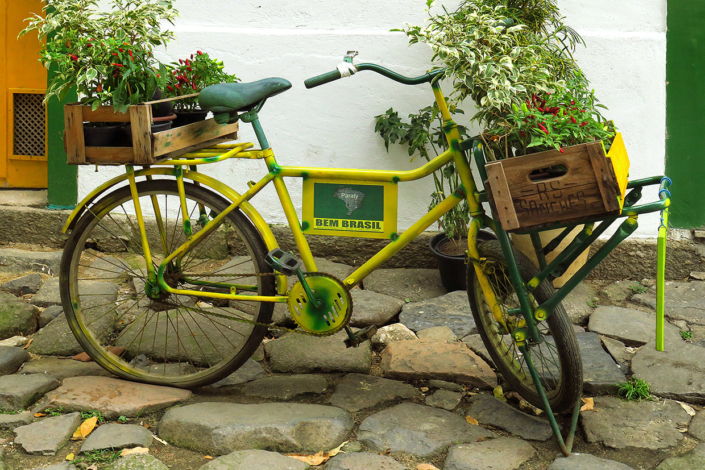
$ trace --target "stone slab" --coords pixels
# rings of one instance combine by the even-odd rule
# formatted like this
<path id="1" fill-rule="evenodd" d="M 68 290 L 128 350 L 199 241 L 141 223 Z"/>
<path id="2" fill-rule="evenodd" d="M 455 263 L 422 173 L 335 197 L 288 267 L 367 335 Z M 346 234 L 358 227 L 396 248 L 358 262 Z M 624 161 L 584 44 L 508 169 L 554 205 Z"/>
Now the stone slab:
<path id="1" fill-rule="evenodd" d="M 441 389 L 426 397 L 425 401 L 426 405 L 451 411 L 457 407 L 462 399 L 462 394 L 460 393 Z"/>
<path id="2" fill-rule="evenodd" d="M 428 341 L 441 342 L 454 342 L 458 340 L 457 336 L 453 332 L 449 327 L 445 326 L 437 326 L 417 331 L 417 335 L 420 340 Z"/>
<path id="3" fill-rule="evenodd" d="M 104 469 L 107 470 L 169 470 L 169 467 L 154 457 L 146 454 L 137 454 L 119 458 L 119 459 Z"/>
<path id="4" fill-rule="evenodd" d="M 669 319 L 676 320 L 683 320 L 689 323 L 700 325 L 705 325 L 705 282 L 699 281 L 694 281 L 690 282 L 667 282 L 665 288 L 665 297 L 664 302 L 666 315 Z M 656 309 L 656 297 L 655 292 L 651 292 L 635 295 L 631 300 L 635 302 L 654 310 Z"/>
<path id="5" fill-rule="evenodd" d="M 288 333 L 280 338 L 265 343 L 265 352 L 270 361 L 270 367 L 273 372 L 291 373 L 332 372 L 349 372 L 366 373 L 370 372 L 372 356 L 370 342 L 363 343 L 357 348 L 347 349 L 343 341 L 347 338 L 346 332 L 342 331 L 330 336 L 320 338 L 292 333 Z"/>
<path id="6" fill-rule="evenodd" d="M 666 340 L 664 352 L 655 351 L 655 344 L 651 343 L 644 346 L 637 352 L 632 361 L 632 370 L 635 377 L 645 380 L 651 387 L 651 392 L 657 396 L 701 403 L 705 403 L 705 348 L 681 342 L 676 346 Z"/>
<path id="7" fill-rule="evenodd" d="M 74 465 L 69 462 L 63 462 L 65 463 L 61 463 L 48 466 L 44 467 L 39 467 L 32 470 L 76 470 L 78 469 Z M 3 468 L 1 467 L 0 467 L 1 470 Z"/>
<path id="8" fill-rule="evenodd" d="M 80 452 L 83 453 L 96 450 L 111 449 L 116 450 L 125 448 L 138 447 L 149 448 L 153 440 L 153 436 L 151 432 L 142 426 L 137 425 L 106 423 L 96 428 L 87 438 L 81 447 Z"/>
<path id="9" fill-rule="evenodd" d="M 553 463 L 548 468 L 548 470 L 634 470 L 633 468 L 619 462 L 598 457 L 588 454 L 581 454 L 575 453 L 566 458 L 560 454 Z"/>
<path id="10" fill-rule="evenodd" d="M 14 336 L 21 335 L 25 336 L 35 332 L 37 328 L 37 318 L 39 314 L 39 309 L 29 304 L 22 302 L 14 296 L 6 292 L 0 292 L 0 339 L 6 339 Z"/>
<path id="11" fill-rule="evenodd" d="M 81 423 L 81 417 L 80 413 L 72 413 L 57 417 L 47 418 L 40 421 L 14 429 L 16 436 L 15 443 L 21 445 L 25 452 L 29 454 L 50 456 L 55 455 L 58 450 L 64 446 Z"/>
<path id="12" fill-rule="evenodd" d="M 98 376 L 113 377 L 112 374 L 93 361 L 87 362 L 77 361 L 70 358 L 40 357 L 25 364 L 22 370 L 22 374 L 48 374 L 61 381 L 69 377 Z"/>
<path id="13" fill-rule="evenodd" d="M 462 338 L 462 342 L 468 345 L 468 347 L 486 362 L 491 366 L 494 366 L 494 363 L 480 335 L 478 334 L 472 334 Z"/>
<path id="14" fill-rule="evenodd" d="M 47 402 L 46 407 L 56 408 L 61 407 L 67 411 L 100 411 L 106 419 L 115 419 L 120 416 L 133 417 L 152 413 L 189 399 L 192 395 L 191 391 L 160 386 L 136 383 L 108 377 L 72 377 L 64 380 L 60 387 L 46 395 Z"/>
<path id="15" fill-rule="evenodd" d="M 282 375 L 266 377 L 248 383 L 242 388 L 242 393 L 246 395 L 267 399 L 278 400 L 286 400 L 303 395 L 319 395 L 325 393 L 328 389 L 329 385 L 325 376 L 308 374 L 296 374 L 294 375 Z"/>
<path id="16" fill-rule="evenodd" d="M 391 342 L 417 339 L 417 335 L 404 325 L 400 323 L 389 325 L 378 329 L 378 330 L 371 340 L 372 345 L 385 347 Z"/>
<path id="17" fill-rule="evenodd" d="M 387 456 L 365 452 L 340 454 L 329 461 L 324 470 L 405 470 L 406 467 L 392 458 Z"/>
<path id="18" fill-rule="evenodd" d="M 0 346 L 7 347 L 23 347 L 29 342 L 29 338 L 22 336 L 14 336 L 0 341 Z"/>
<path id="19" fill-rule="evenodd" d="M 364 281 L 365 288 L 377 292 L 391 296 L 406 302 L 416 302 L 441 296 L 447 293 L 441 283 L 440 275 L 437 269 L 413 269 L 379 269 L 370 274 Z"/>
<path id="20" fill-rule="evenodd" d="M 692 470 L 705 468 L 705 444 L 701 443 L 690 452 L 682 456 L 669 458 L 660 463 L 656 470 Z"/>
<path id="21" fill-rule="evenodd" d="M 385 377 L 400 380 L 425 380 L 436 379 L 459 383 L 480 388 L 494 388 L 496 384 L 496 374 L 489 366 L 463 343 L 431 343 L 418 340 L 393 342 L 382 352 L 380 365 Z"/>
<path id="22" fill-rule="evenodd" d="M 442 296 L 418 302 L 412 302 L 403 306 L 400 316 L 400 322 L 416 332 L 428 328 L 439 326 L 448 326 L 457 337 L 461 338 L 470 334 L 478 333 L 471 311 L 466 291 L 455 291 Z"/>
<path id="23" fill-rule="evenodd" d="M 209 386 L 213 388 L 217 388 L 242 384 L 267 376 L 267 374 L 263 367 L 256 361 L 252 359 L 248 359 L 240 368 L 225 378 Z"/>
<path id="24" fill-rule="evenodd" d="M 14 373 L 27 361 L 30 359 L 30 355 L 24 349 L 13 347 L 0 346 L 0 376 Z"/>
<path id="25" fill-rule="evenodd" d="M 596 292 L 592 286 L 584 282 L 579 284 L 574 290 L 570 292 L 566 298 L 561 302 L 571 322 L 575 325 L 586 325 L 594 309 L 588 305 L 596 296 Z"/>
<path id="26" fill-rule="evenodd" d="M 588 332 L 584 333 L 577 333 L 576 336 L 580 350 L 583 366 L 584 392 L 589 395 L 606 394 L 616 394 L 619 387 L 617 384 L 624 381 L 625 377 L 624 373 L 613 359 L 603 348 L 599 336 L 595 333 Z"/>
<path id="27" fill-rule="evenodd" d="M 376 452 L 402 452 L 420 457 L 426 457 L 443 451 L 454 444 L 472 442 L 476 442 L 480 439 L 496 437 L 495 434 L 479 426 L 474 426 L 466 422 L 464 418 L 460 415 L 436 408 L 410 403 L 403 403 L 390 409 L 385 410 L 370 416 L 362 422 L 358 431 L 358 440 L 370 449 Z"/>
<path id="28" fill-rule="evenodd" d="M 39 399 L 43 395 L 59 386 L 59 381 L 52 376 L 32 374 L 32 375 L 15 375 L 0 376 L 0 408 L 9 411 L 17 411 L 26 408 Z"/>
<path id="29" fill-rule="evenodd" d="M 428 384 L 429 388 L 434 389 L 440 389 L 452 391 L 457 392 L 464 392 L 465 388 L 461 385 L 450 382 L 439 380 L 429 380 Z"/>
<path id="30" fill-rule="evenodd" d="M 54 305 L 44 309 L 40 314 L 38 320 L 39 328 L 42 328 L 48 324 L 57 317 L 63 314 L 63 307 L 60 305 Z"/>
<path id="31" fill-rule="evenodd" d="M 50 275 L 58 275 L 62 255 L 62 251 L 54 251 L 46 252 L 22 250 L 13 248 L 4 248 L 0 250 L 0 271 L 14 273 L 22 273 L 30 271 Z"/>
<path id="32" fill-rule="evenodd" d="M 89 268 L 85 272 L 85 278 L 98 281 L 117 279 L 131 269 L 121 261 L 112 256 L 97 257 L 92 261 Z"/>
<path id="33" fill-rule="evenodd" d="M 630 363 L 635 353 L 634 348 L 627 349 L 624 343 L 618 340 L 604 336 L 601 336 L 600 338 L 604 347 L 611 356 L 620 367 L 620 370 L 628 374 L 630 370 Z"/>
<path id="34" fill-rule="evenodd" d="M 33 421 L 33 416 L 31 412 L 26 411 L 21 413 L 11 414 L 0 414 L 0 429 L 13 429 L 17 427 L 29 424 Z"/>
<path id="35" fill-rule="evenodd" d="M 40 274 L 34 273 L 17 278 L 3 283 L 0 287 L 3 291 L 8 292 L 16 296 L 21 296 L 36 293 L 42 284 L 43 280 Z"/>
<path id="36" fill-rule="evenodd" d="M 595 397 L 593 406 L 600 412 L 590 411 L 581 412 L 581 423 L 588 443 L 600 442 L 609 447 L 620 449 L 631 447 L 655 450 L 669 448 L 679 443 L 683 438 L 683 433 L 679 432 L 678 425 L 688 425 L 690 417 L 679 404 L 673 401 L 627 401 L 614 397 Z"/>
<path id="37" fill-rule="evenodd" d="M 545 441 L 552 437 L 552 431 L 550 426 L 547 421 L 540 419 L 536 417 L 527 415 L 490 395 L 480 394 L 474 397 L 471 405 L 466 413 L 482 424 L 488 424 L 528 440 Z"/>
<path id="38" fill-rule="evenodd" d="M 211 455 L 222 455 L 238 450 L 246 450 L 255 448 L 283 452 L 311 452 L 326 451 L 336 447 L 346 440 L 354 424 L 349 414 L 340 408 L 320 405 L 291 403 L 244 404 L 222 403 L 201 403 L 171 409 L 165 414 L 159 425 L 159 436 L 171 444 Z"/>
<path id="39" fill-rule="evenodd" d="M 693 417 L 690 423 L 688 432 L 693 436 L 701 441 L 705 439 L 705 411 L 700 411 Z"/>
<path id="40" fill-rule="evenodd" d="M 342 408 L 350 412 L 356 412 L 401 399 L 419 399 L 423 396 L 415 387 L 401 382 L 363 374 L 347 374 L 338 384 L 335 392 L 330 398 L 330 404 Z"/>
<path id="41" fill-rule="evenodd" d="M 588 330 L 612 338 L 619 340 L 630 346 L 639 346 L 655 340 L 655 332 L 656 316 L 636 310 L 610 306 L 602 306 L 597 308 L 590 318 Z M 678 328 L 666 322 L 664 332 L 667 343 L 671 341 L 676 342 L 682 342 Z"/>
<path id="42" fill-rule="evenodd" d="M 616 303 L 624 302 L 634 294 L 634 293 L 630 286 L 637 284 L 635 281 L 623 280 L 619 280 L 610 284 L 609 284 L 600 290 L 599 294 L 603 299 L 601 301 L 603 305 L 612 305 Z"/>
<path id="43" fill-rule="evenodd" d="M 236 451 L 224 456 L 215 459 L 200 468 L 200 470 L 307 470 L 311 468 L 307 463 L 274 452 L 270 452 L 262 450 L 246 450 L 242 451 Z"/>
<path id="44" fill-rule="evenodd" d="M 375 324 L 378 328 L 384 325 L 401 311 L 404 302 L 394 297 L 369 290 L 353 289 L 351 292 L 354 307 L 351 319 L 349 325 L 355 327 L 364 327 Z"/>
<path id="45" fill-rule="evenodd" d="M 518 439 L 500 437 L 495 439 L 479 442 L 458 445 L 450 448 L 442 470 L 513 470 L 535 456 L 536 452 L 530 444 Z"/>

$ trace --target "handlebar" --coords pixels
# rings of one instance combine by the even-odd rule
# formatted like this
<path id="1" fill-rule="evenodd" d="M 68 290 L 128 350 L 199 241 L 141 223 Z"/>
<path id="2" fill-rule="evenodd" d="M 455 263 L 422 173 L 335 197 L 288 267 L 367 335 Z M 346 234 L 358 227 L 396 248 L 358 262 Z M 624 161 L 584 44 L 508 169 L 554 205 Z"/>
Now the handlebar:
<path id="1" fill-rule="evenodd" d="M 440 75 L 445 72 L 445 68 L 435 70 L 418 77 L 407 77 L 390 70 L 384 67 L 370 63 L 362 63 L 352 67 L 358 72 L 367 70 L 375 72 L 400 83 L 407 85 L 415 85 L 430 82 Z M 307 89 L 316 87 L 336 80 L 342 78 L 342 75 L 338 69 L 318 76 L 307 79 L 304 83 Z"/>

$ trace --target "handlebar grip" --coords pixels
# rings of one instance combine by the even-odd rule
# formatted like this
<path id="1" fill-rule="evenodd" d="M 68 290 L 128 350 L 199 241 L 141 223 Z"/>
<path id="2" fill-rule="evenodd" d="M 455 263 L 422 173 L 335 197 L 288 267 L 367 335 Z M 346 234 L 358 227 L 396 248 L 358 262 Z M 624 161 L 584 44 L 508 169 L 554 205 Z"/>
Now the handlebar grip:
<path id="1" fill-rule="evenodd" d="M 307 79 L 304 83 L 306 88 L 308 89 L 322 85 L 336 80 L 342 78 L 340 71 L 336 70 L 330 72 Z"/>

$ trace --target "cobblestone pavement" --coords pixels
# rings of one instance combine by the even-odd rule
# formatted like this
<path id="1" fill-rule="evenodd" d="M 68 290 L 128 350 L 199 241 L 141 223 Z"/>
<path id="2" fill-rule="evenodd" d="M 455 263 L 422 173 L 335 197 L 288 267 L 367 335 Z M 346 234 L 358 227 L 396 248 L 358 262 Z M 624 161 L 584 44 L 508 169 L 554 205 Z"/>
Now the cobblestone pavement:
<path id="1" fill-rule="evenodd" d="M 97 364 L 71 359 L 81 351 L 62 314 L 58 286 L 58 254 L 0 250 L 0 256 L 15 261 L 0 268 L 0 470 L 61 469 L 123 469 L 354 470 L 436 469 L 447 470 L 494 469 L 705 469 L 705 411 L 699 411 L 705 402 L 705 283 L 698 281 L 670 282 L 667 287 L 666 353 L 654 351 L 655 291 L 652 280 L 584 283 L 563 302 L 577 332 L 585 369 L 585 396 L 593 399 L 593 408 L 582 411 L 573 457 L 561 458 L 543 413 L 522 400 L 499 377 L 480 338 L 464 292 L 444 293 L 436 270 L 381 270 L 352 295 L 356 306 L 352 322 L 356 328 L 374 324 L 381 328 L 376 337 L 357 349 L 345 349 L 343 333 L 321 339 L 274 332 L 243 367 L 218 383 L 191 391 L 129 382 L 111 376 Z M 633 376 L 650 383 L 653 399 L 637 402 L 617 398 L 618 384 Z M 335 449 L 337 454 L 318 466 L 294 459 L 289 454 L 313 455 Z M 84 440 L 70 439 L 81 423 L 96 415 L 98 427 Z M 321 260 L 319 264 L 332 274 L 345 275 L 351 267 Z M 116 289 L 95 286 L 98 295 L 114 299 Z M 117 457 L 122 449 L 145 448 L 149 452 Z M 291 322 L 286 311 L 279 311 L 274 320 L 284 324 Z M 498 385 L 503 386 L 504 403 L 492 392 Z M 567 428 L 567 416 L 558 419 Z"/>

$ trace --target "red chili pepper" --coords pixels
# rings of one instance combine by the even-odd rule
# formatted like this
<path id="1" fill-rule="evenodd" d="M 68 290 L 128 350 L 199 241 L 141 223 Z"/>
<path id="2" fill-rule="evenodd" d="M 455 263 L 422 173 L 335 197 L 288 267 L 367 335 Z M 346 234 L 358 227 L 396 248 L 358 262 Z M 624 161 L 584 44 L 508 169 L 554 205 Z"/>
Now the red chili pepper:
<path id="1" fill-rule="evenodd" d="M 203 51 L 198 50 L 200 51 L 197 51 L 197 52 L 199 56 L 204 54 L 201 52 Z"/>
<path id="2" fill-rule="evenodd" d="M 543 112 L 545 111 L 544 108 L 540 107 L 537 107 L 537 109 L 539 112 Z"/>
<path id="3" fill-rule="evenodd" d="M 130 54 L 131 61 L 135 61 L 134 60 L 133 54 L 131 50 L 128 50 L 129 56 Z"/>
<path id="4" fill-rule="evenodd" d="M 121 64 L 116 63 L 112 63 L 110 64 L 121 68 L 122 67 L 124 66 Z"/>
<path id="5" fill-rule="evenodd" d="M 584 123 L 583 121 L 580 125 L 581 128 L 587 125 L 588 123 L 586 120 Z"/>
<path id="6" fill-rule="evenodd" d="M 526 135 L 526 132 L 522 130 L 521 132 L 520 130 L 520 135 L 523 139 Z"/>
<path id="7" fill-rule="evenodd" d="M 527 99 L 526 101 L 528 109 L 529 107 L 529 110 L 532 106 L 530 100 Z"/>
<path id="8" fill-rule="evenodd" d="M 579 111 L 582 113 L 585 113 L 587 111 L 583 109 L 584 110 Z"/>
<path id="9" fill-rule="evenodd" d="M 574 105 L 576 104 L 575 101 L 570 101 L 572 102 L 569 104 Z"/>
<path id="10" fill-rule="evenodd" d="M 575 123 L 573 124 L 577 123 L 577 121 L 574 116 L 570 116 L 572 123 Z"/>
<path id="11" fill-rule="evenodd" d="M 129 46 L 130 44 L 126 42 L 123 42 L 124 45 Z"/>
<path id="12" fill-rule="evenodd" d="M 190 57 L 192 61 L 194 57 L 194 54 L 191 54 Z"/>
<path id="13" fill-rule="evenodd" d="M 169 91 L 173 92 L 173 88 L 169 85 L 167 85 L 167 87 L 169 90 Z"/>
<path id="14" fill-rule="evenodd" d="M 102 92 L 102 86 L 103 85 L 99 84 L 96 89 L 97 92 Z"/>
<path id="15" fill-rule="evenodd" d="M 183 63 L 182 59 L 179 59 L 179 63 L 182 64 L 183 64 Z"/>
<path id="16" fill-rule="evenodd" d="M 193 90 L 197 91 L 197 87 L 195 83 L 193 83 L 192 86 Z"/>
<path id="17" fill-rule="evenodd" d="M 540 123 L 539 122 L 538 126 L 544 133 L 549 134 L 548 130 L 547 129 L 544 124 Z"/>
<path id="18" fill-rule="evenodd" d="M 70 60 L 77 61 L 78 61 L 78 56 L 77 56 L 73 54 L 68 54 L 68 56 L 72 59 Z"/>
<path id="19" fill-rule="evenodd" d="M 554 108 L 550 108 L 549 111 L 550 113 L 555 114 L 559 112 L 560 110 L 560 108 L 558 107 L 552 107 Z"/>
<path id="20" fill-rule="evenodd" d="M 125 51 L 124 50 L 123 48 L 119 48 L 119 52 L 121 53 Z"/>
<path id="21" fill-rule="evenodd" d="M 93 45 L 89 43 L 87 44 L 87 48 L 91 48 Z"/>
<path id="22" fill-rule="evenodd" d="M 157 78 L 161 78 L 160 75 L 161 74 L 156 74 Z"/>
<path id="23" fill-rule="evenodd" d="M 175 87 L 178 89 L 180 89 L 180 84 L 176 83 L 178 84 L 175 84 Z"/>
<path id="24" fill-rule="evenodd" d="M 118 56 L 118 53 L 112 53 L 112 55 L 117 56 Z"/>
<path id="25" fill-rule="evenodd" d="M 563 149 L 561 149 L 563 148 L 559 146 L 559 149 L 561 153 L 565 153 Z"/>

